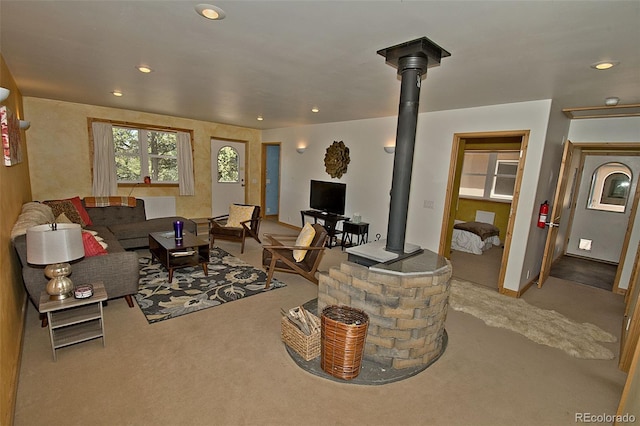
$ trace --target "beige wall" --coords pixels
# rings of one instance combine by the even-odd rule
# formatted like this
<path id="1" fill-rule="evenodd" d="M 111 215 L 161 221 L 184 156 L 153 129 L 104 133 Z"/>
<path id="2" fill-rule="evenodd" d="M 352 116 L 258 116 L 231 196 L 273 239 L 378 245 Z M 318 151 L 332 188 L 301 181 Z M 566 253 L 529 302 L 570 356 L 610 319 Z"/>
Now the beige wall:
<path id="1" fill-rule="evenodd" d="M 13 413 L 15 404 L 24 322 L 26 295 L 21 279 L 19 264 L 11 244 L 10 235 L 11 229 L 21 210 L 22 204 L 31 199 L 29 175 L 29 164 L 25 144 L 27 132 L 22 131 L 23 162 L 9 167 L 0 165 L 0 219 L 0 291 L 2 295 L 0 299 L 0 375 L 1 379 L 0 400 L 0 425 L 11 425 L 13 421 Z M 25 117 L 22 111 L 22 98 L 12 75 L 0 54 L 0 86 L 11 90 L 10 97 L 2 103 L 12 110 L 21 120 Z"/>
<path id="2" fill-rule="evenodd" d="M 179 196 L 178 187 L 163 188 L 138 186 L 133 195 L 158 196 L 175 195 L 177 214 L 187 217 L 209 217 L 211 213 L 211 178 L 210 141 L 212 137 L 247 142 L 248 161 L 247 192 L 247 202 L 258 204 L 260 200 L 261 134 L 259 130 L 175 117 L 29 97 L 24 97 L 25 114 L 31 121 L 28 149 L 30 161 L 31 186 L 34 200 L 41 200 L 91 195 L 92 184 L 88 124 L 88 118 L 95 118 L 192 130 L 194 139 L 194 161 L 196 196 Z M 119 191 L 123 195 L 129 194 L 130 188 L 124 188 Z"/>

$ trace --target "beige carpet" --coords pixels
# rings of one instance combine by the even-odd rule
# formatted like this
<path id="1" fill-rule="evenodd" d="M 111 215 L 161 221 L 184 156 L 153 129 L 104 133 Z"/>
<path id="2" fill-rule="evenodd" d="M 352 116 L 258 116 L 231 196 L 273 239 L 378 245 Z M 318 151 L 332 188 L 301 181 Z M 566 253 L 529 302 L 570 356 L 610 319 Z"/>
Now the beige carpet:
<path id="1" fill-rule="evenodd" d="M 15 426 L 54 425 L 297 425 L 574 425 L 575 412 L 615 413 L 626 375 L 617 369 L 617 360 L 586 360 L 574 358 L 561 351 L 535 343 L 514 332 L 489 326 L 469 315 L 449 309 L 446 325 L 450 343 L 442 357 L 426 370 L 406 380 L 381 386 L 360 386 L 325 380 L 301 370 L 290 358 L 280 340 L 280 308 L 294 307 L 317 296 L 317 287 L 295 275 L 275 273 L 288 287 L 273 292 L 150 325 L 138 308 L 128 308 L 124 300 L 111 301 L 105 309 L 106 347 L 95 340 L 59 350 L 57 363 L 52 360 L 47 329 L 40 328 L 36 309 L 29 304 L 15 418 Z M 547 309 L 553 309 L 578 322 L 590 322 L 619 337 L 623 306 L 622 297 L 597 289 L 552 279 L 541 289 L 530 289 L 524 296 L 529 303 Z M 259 267 L 262 248 L 256 241 L 248 241 L 243 256 L 239 252 L 239 244 L 220 242 L 221 248 Z M 329 249 L 320 269 L 339 264 L 347 256 L 337 248 Z M 291 230 L 266 222 L 262 232 L 287 233 Z M 604 344 L 608 348 L 618 356 L 617 344 Z"/>

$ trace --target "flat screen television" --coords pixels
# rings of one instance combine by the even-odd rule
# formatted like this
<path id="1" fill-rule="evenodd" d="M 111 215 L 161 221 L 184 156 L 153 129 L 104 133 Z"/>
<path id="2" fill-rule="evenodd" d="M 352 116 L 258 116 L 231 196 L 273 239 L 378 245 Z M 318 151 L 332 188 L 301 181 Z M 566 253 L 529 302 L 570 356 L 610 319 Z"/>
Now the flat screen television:
<path id="1" fill-rule="evenodd" d="M 310 208 L 316 210 L 339 215 L 343 215 L 345 211 L 346 188 L 346 184 L 313 180 L 311 180 L 310 187 Z"/>

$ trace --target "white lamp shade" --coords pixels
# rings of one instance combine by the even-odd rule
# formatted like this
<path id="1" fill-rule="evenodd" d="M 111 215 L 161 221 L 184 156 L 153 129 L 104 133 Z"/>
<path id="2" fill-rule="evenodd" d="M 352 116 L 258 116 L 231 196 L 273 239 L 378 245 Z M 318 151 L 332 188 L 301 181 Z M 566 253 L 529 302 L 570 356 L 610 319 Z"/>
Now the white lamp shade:
<path id="1" fill-rule="evenodd" d="M 82 236 L 80 224 L 57 224 L 57 229 L 54 231 L 49 223 L 44 225 L 40 225 L 27 229 L 27 259 L 28 263 L 40 265 L 45 265 L 68 262 L 85 256 Z"/>
<path id="2" fill-rule="evenodd" d="M 2 102 L 7 99 L 10 94 L 10 90 L 6 88 L 2 87 L 0 87 L 0 102 Z"/>

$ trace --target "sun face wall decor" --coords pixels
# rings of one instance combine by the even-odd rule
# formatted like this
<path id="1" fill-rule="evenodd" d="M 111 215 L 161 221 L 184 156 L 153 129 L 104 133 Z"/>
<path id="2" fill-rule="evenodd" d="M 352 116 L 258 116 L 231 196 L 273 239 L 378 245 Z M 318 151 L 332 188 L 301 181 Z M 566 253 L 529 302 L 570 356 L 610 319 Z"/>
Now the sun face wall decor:
<path id="1" fill-rule="evenodd" d="M 344 174 L 346 174 L 348 165 L 350 161 L 349 152 L 349 148 L 345 146 L 344 141 L 335 141 L 327 148 L 324 160 L 326 172 L 333 178 L 339 178 Z"/>

